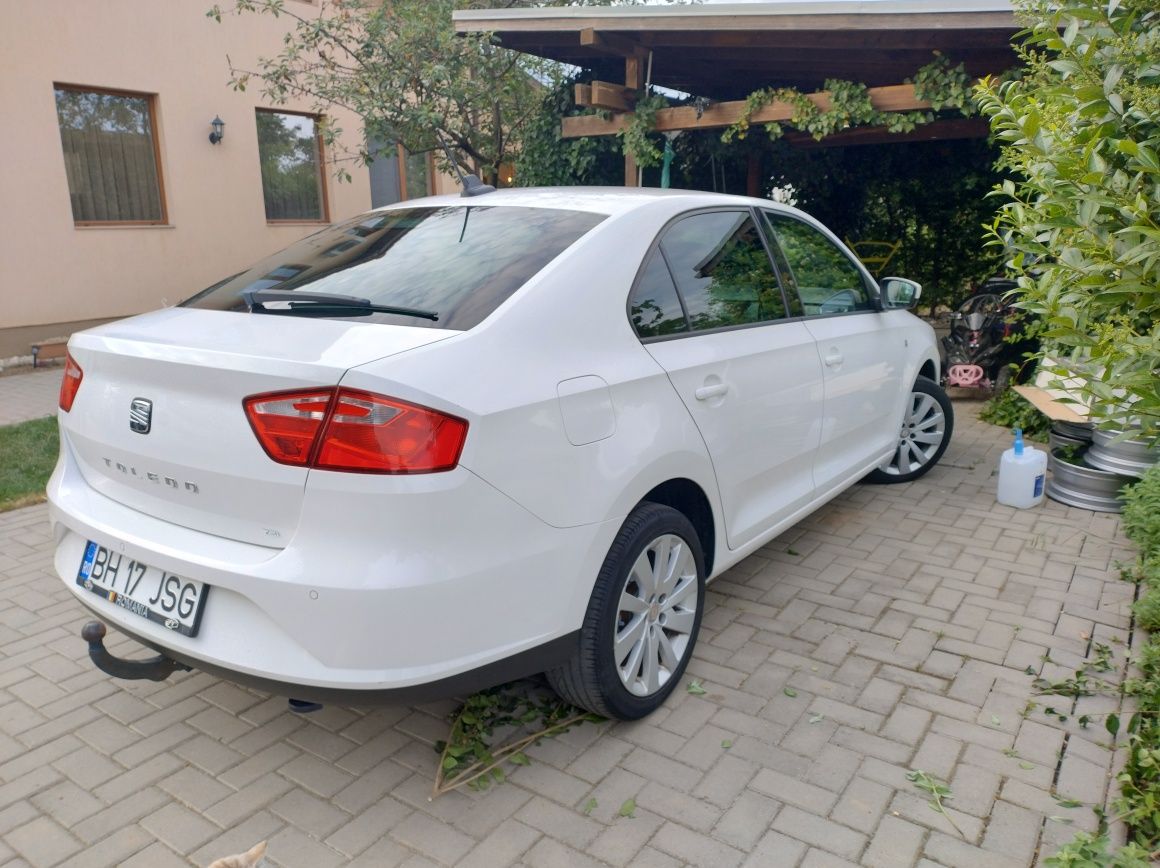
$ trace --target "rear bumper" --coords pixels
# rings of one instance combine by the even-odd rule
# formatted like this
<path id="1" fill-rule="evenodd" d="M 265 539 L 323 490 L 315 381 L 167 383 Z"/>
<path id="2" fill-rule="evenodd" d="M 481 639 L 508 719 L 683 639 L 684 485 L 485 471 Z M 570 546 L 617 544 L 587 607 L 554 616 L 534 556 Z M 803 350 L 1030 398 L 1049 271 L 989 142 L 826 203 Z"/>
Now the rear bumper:
<path id="1" fill-rule="evenodd" d="M 402 480 L 405 490 L 388 494 L 370 489 L 367 478 L 331 480 L 350 490 L 309 493 L 298 530 L 285 548 L 273 549 L 227 539 L 171 524 L 115 502 L 89 487 L 68 452 L 67 441 L 48 489 L 56 549 L 55 568 L 62 581 L 102 621 L 188 666 L 271 691 L 319 701 L 368 702 L 406 700 L 461 692 L 547 669 L 563 661 L 573 649 L 594 580 L 621 522 L 617 520 L 567 529 L 551 527 L 466 470 Z M 78 586 L 75 581 L 86 540 L 93 540 L 125 556 L 211 585 L 198 637 L 184 637 L 120 608 Z"/>
<path id="2" fill-rule="evenodd" d="M 157 651 L 174 664 L 165 667 L 171 671 L 184 668 L 197 669 L 230 681 L 278 695 L 321 703 L 366 706 L 424 702 L 454 696 L 466 696 L 483 689 L 533 675 L 566 663 L 578 650 L 579 630 L 536 647 L 466 672 L 413 686 L 381 689 L 351 689 L 306 685 L 243 673 L 177 654 L 123 627 L 122 632 L 144 645 Z M 88 606 L 88 600 L 82 598 L 81 602 Z M 158 661 L 149 661 L 156 666 Z"/>

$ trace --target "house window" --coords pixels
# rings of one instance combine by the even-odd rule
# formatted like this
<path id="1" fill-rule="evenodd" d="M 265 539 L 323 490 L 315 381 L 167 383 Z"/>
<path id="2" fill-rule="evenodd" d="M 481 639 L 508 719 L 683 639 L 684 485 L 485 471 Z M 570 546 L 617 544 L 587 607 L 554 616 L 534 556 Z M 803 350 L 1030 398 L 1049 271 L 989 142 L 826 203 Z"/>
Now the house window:
<path id="1" fill-rule="evenodd" d="M 328 221 L 318 116 L 258 109 L 256 113 L 260 162 L 266 216 L 268 221 Z"/>
<path id="2" fill-rule="evenodd" d="M 400 144 L 398 150 L 402 179 L 402 188 L 405 192 L 405 199 L 409 200 L 424 197 L 432 194 L 434 185 L 433 168 L 433 161 L 429 152 L 419 153 L 411 153 Z"/>
<path id="3" fill-rule="evenodd" d="M 166 219 L 155 124 L 154 95 L 81 88 L 57 84 L 54 90 L 73 217 L 77 224 L 163 224 Z"/>

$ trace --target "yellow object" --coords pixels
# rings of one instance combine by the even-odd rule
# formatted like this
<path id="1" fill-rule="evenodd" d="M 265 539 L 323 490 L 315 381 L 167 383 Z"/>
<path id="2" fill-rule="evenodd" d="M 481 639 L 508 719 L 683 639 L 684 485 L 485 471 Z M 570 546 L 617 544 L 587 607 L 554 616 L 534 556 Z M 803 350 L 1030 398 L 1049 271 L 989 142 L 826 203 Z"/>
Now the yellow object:
<path id="1" fill-rule="evenodd" d="M 901 242 L 892 242 L 868 240 L 855 242 L 846 239 L 846 243 L 860 260 L 872 273 L 876 277 L 881 277 L 886 266 L 901 246 Z"/>

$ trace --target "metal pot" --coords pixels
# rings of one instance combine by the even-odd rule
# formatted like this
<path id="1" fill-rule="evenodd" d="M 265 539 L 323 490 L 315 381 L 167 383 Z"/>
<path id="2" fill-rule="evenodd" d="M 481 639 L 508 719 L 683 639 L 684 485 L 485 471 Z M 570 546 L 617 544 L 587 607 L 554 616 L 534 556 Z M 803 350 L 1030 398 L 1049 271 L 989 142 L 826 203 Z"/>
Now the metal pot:
<path id="1" fill-rule="evenodd" d="M 1052 423 L 1048 438 L 1049 450 L 1053 450 L 1057 448 L 1071 446 L 1080 447 L 1088 445 L 1092 438 L 1092 426 L 1088 423 L 1071 423 L 1057 420 Z"/>
<path id="2" fill-rule="evenodd" d="M 1048 466 L 1051 471 L 1051 476 L 1046 485 L 1045 492 L 1048 497 L 1064 504 L 1103 512 L 1120 512 L 1122 507 L 1120 491 L 1124 485 L 1134 482 L 1133 478 L 1088 466 L 1079 458 L 1069 459 L 1064 456 L 1062 449 L 1055 448 L 1049 453 Z"/>
<path id="3" fill-rule="evenodd" d="M 1127 439 L 1116 441 L 1123 432 L 1096 430 L 1093 434 L 1093 442 L 1084 459 L 1088 464 L 1099 469 L 1134 477 L 1142 477 L 1147 470 L 1160 459 L 1160 447 L 1154 447 L 1144 441 Z"/>
<path id="4" fill-rule="evenodd" d="M 1094 427 L 1091 422 L 1077 423 L 1059 420 L 1052 421 L 1052 431 L 1062 436 L 1085 442 L 1089 442 L 1092 440 Z"/>

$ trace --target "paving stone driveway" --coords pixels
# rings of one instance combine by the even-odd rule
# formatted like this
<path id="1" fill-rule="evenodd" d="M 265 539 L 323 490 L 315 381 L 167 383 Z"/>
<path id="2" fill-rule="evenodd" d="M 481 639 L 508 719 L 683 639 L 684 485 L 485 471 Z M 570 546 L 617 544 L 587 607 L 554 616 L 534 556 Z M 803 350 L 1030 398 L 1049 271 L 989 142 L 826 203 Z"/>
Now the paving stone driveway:
<path id="1" fill-rule="evenodd" d="M 430 745 L 444 734 L 451 703 L 370 711 L 334 707 L 304 718 L 288 712 L 284 702 L 194 673 L 160 685 L 116 682 L 91 668 L 77 632 L 86 617 L 52 573 L 45 507 L 0 514 L 0 863 L 7 865 L 201 865 L 269 838 L 269 860 L 280 866 L 392 865 L 663 866 L 1027 866 L 1040 861 L 1077 829 L 1095 826 L 1091 809 L 1060 807 L 1056 796 L 1104 804 L 1111 758 L 1102 724 L 1078 727 L 1069 699 L 1051 700 L 1072 715 L 1064 725 L 1036 710 L 1022 718 L 1031 690 L 1027 666 L 1052 678 L 1068 676 L 1100 643 L 1112 647 L 1117 670 L 1124 658 L 1132 587 L 1118 580 L 1114 562 L 1130 557 L 1116 518 L 1053 504 L 1025 513 L 994 505 L 992 474 L 1006 435 L 974 420 L 973 406 L 961 402 L 955 440 L 939 468 L 910 486 L 856 487 L 715 582 L 690 674 L 708 689 L 702 697 L 679 689 L 664 709 L 641 723 L 585 725 L 532 750 L 533 762 L 485 794 L 455 792 L 428 802 L 436 756 Z M 919 768 L 950 781 L 953 825 L 933 810 L 905 774 Z M 630 796 L 636 800 L 635 818 L 616 816 Z M 1097 697 L 1077 713 L 1108 711 Z"/>

